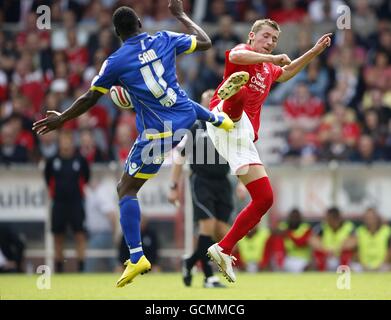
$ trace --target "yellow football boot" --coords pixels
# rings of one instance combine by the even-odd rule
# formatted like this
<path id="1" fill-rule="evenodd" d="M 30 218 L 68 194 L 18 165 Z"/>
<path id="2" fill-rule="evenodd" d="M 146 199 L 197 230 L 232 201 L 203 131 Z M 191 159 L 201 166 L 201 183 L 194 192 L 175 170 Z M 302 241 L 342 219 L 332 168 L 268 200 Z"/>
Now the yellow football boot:
<path id="1" fill-rule="evenodd" d="M 249 73 L 244 71 L 240 71 L 232 74 L 231 74 L 219 89 L 218 92 L 218 97 L 222 100 L 226 100 L 228 99 L 237 93 L 241 88 L 243 86 L 248 82 L 249 78 Z"/>
<path id="2" fill-rule="evenodd" d="M 133 280 L 137 275 L 146 273 L 151 270 L 151 264 L 144 255 L 139 259 L 138 263 L 133 264 L 130 260 L 128 260 L 123 264 L 127 266 L 126 267 L 126 268 L 119 279 L 116 284 L 116 287 L 123 287 L 128 284 L 132 282 Z"/>
<path id="3" fill-rule="evenodd" d="M 234 128 L 234 123 L 226 113 L 222 112 L 218 112 L 217 114 L 216 112 L 217 120 L 217 121 L 213 123 L 212 124 L 218 128 L 224 129 L 224 130 L 228 131 Z"/>

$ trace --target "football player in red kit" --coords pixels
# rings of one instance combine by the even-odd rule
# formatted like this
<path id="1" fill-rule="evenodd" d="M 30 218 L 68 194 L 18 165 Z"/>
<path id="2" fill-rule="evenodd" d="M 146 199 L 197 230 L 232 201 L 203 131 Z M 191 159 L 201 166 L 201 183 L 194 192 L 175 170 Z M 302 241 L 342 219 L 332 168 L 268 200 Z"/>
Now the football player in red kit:
<path id="1" fill-rule="evenodd" d="M 246 187 L 251 197 L 251 202 L 238 215 L 229 231 L 221 241 L 208 248 L 208 255 L 218 266 L 228 281 L 234 282 L 236 278 L 232 266 L 235 258 L 231 256 L 231 252 L 236 243 L 248 233 L 260 220 L 273 204 L 273 191 L 266 172 L 254 143 L 258 138 L 261 109 L 274 81 L 285 82 L 297 74 L 313 59 L 324 51 L 331 43 L 331 33 L 323 35 L 311 49 L 298 58 L 292 61 L 286 54 L 272 55 L 272 51 L 275 49 L 280 33 L 280 27 L 275 21 L 268 19 L 263 19 L 255 21 L 249 33 L 247 44 L 241 44 L 226 52 L 226 60 L 224 78 L 211 100 L 210 109 L 214 112 L 225 111 L 235 123 L 235 128 L 229 132 L 215 130 L 213 126 L 207 125 L 208 132 L 217 150 L 229 163 L 232 173 L 237 175 L 240 180 Z"/>

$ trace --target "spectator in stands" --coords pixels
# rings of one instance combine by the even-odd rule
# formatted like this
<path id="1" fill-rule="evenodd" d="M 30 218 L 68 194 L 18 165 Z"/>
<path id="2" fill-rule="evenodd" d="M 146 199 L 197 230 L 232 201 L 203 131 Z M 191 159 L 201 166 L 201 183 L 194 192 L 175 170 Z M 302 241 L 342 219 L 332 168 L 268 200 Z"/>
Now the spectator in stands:
<path id="1" fill-rule="evenodd" d="M 353 29 L 343 29 L 336 34 L 336 38 L 335 45 L 330 52 L 329 60 L 338 60 L 340 55 L 343 54 L 345 48 L 350 49 L 346 52 L 351 52 L 350 59 L 356 63 L 357 67 L 361 67 L 365 62 L 367 58 L 367 52 L 366 48 L 362 46 L 358 39 L 357 35 Z"/>
<path id="2" fill-rule="evenodd" d="M 67 35 L 69 30 L 76 29 L 75 34 L 77 38 L 76 42 L 81 45 L 85 45 L 87 41 L 88 34 L 85 28 L 78 27 L 76 13 L 70 10 L 61 10 L 60 8 L 61 12 L 60 16 L 61 20 L 60 28 L 53 29 L 51 33 L 51 46 L 53 50 L 66 50 L 69 46 L 68 39 Z M 51 11 L 53 17 L 53 13 L 54 15 L 54 10 Z"/>
<path id="3" fill-rule="evenodd" d="M 389 57 L 385 51 L 377 51 L 375 55 L 375 59 L 374 63 L 369 65 L 365 67 L 364 72 L 364 78 L 365 84 L 367 89 L 372 89 L 376 88 L 381 90 L 384 92 L 391 89 L 390 82 L 391 84 L 391 67 Z"/>
<path id="4" fill-rule="evenodd" d="M 314 0 L 309 3 L 308 11 L 312 21 L 316 23 L 319 23 L 327 21 L 336 21 L 339 16 L 338 8 L 346 4 L 341 0 Z"/>
<path id="5" fill-rule="evenodd" d="M 365 163 L 369 164 L 373 162 L 383 160 L 383 149 L 381 146 L 375 147 L 374 141 L 372 137 L 364 133 L 359 139 L 356 150 L 351 154 L 350 159 L 351 161 Z"/>
<path id="6" fill-rule="evenodd" d="M 0 141 L 0 163 L 6 164 L 15 163 L 24 163 L 28 162 L 28 152 L 27 148 L 17 143 L 17 138 L 18 132 L 14 130 L 14 126 L 10 123 L 4 123 L 0 129 L 1 130 Z"/>
<path id="7" fill-rule="evenodd" d="M 5 102 L 7 97 L 8 83 L 8 79 L 6 73 L 2 70 L 0 69 L 0 103 Z M 0 66 L 1 68 L 1 55 L 0 57 Z M 1 43 L 0 45 L 1 47 Z"/>
<path id="8" fill-rule="evenodd" d="M 305 82 L 299 82 L 296 86 L 292 95 L 291 95 L 285 100 L 284 105 L 285 118 L 289 126 L 295 125 L 303 129 L 307 132 L 314 132 L 318 127 L 325 110 L 324 105 L 321 99 L 315 96 L 310 93 L 309 88 Z"/>
<path id="9" fill-rule="evenodd" d="M 334 80 L 330 82 L 330 86 L 337 89 L 340 93 L 342 100 L 341 102 L 345 105 L 355 107 L 362 97 L 364 84 L 360 67 L 359 62 L 354 56 L 354 52 L 353 48 L 343 46 L 339 49 L 339 53 L 331 56 L 330 57 L 327 62 L 331 72 L 330 78 Z"/>
<path id="10" fill-rule="evenodd" d="M 38 145 L 40 154 L 44 160 L 48 160 L 50 158 L 54 157 L 58 152 L 58 133 L 54 131 L 44 135 L 42 135 L 38 136 L 39 143 Z"/>
<path id="11" fill-rule="evenodd" d="M 113 148 L 113 159 L 119 161 L 121 165 L 124 164 L 127 158 L 129 151 L 129 149 L 132 144 L 132 140 L 130 139 L 131 135 L 131 129 L 128 124 L 124 123 L 120 124 L 116 127 L 115 137 L 115 140 Z"/>
<path id="12" fill-rule="evenodd" d="M 343 103 L 343 92 L 338 89 L 333 89 L 329 95 L 329 102 L 332 110 L 323 117 L 319 130 L 319 142 L 325 146 L 327 151 L 327 145 L 338 143 L 338 144 L 342 143 L 349 148 L 353 148 L 355 146 L 360 134 L 360 128 L 358 123 L 356 120 L 356 115 L 353 109 L 347 107 Z M 331 153 L 343 154 L 343 151 L 339 146 L 337 151 Z M 335 134 L 340 131 L 340 134 Z"/>
<path id="13" fill-rule="evenodd" d="M 389 120 L 391 117 L 391 101 L 389 101 L 391 96 L 391 89 L 387 92 L 383 92 L 379 89 L 371 89 L 366 91 L 362 100 L 361 108 L 360 109 L 361 113 L 365 113 L 369 109 L 373 109 L 377 111 L 379 115 L 379 119 L 382 124 L 387 125 Z"/>
<path id="14" fill-rule="evenodd" d="M 247 272 L 253 273 L 262 270 L 266 269 L 269 265 L 270 260 L 268 257 L 272 249 L 270 239 L 271 241 L 271 232 L 269 228 L 263 227 L 259 228 L 255 227 L 243 238 L 237 243 L 237 248 L 238 266 Z"/>
<path id="15" fill-rule="evenodd" d="M 118 198 L 115 192 L 115 182 L 111 179 L 104 177 L 104 172 L 96 172 L 89 186 L 86 189 L 86 226 L 88 234 L 88 249 L 111 249 L 115 248 L 115 238 L 118 227 L 118 211 L 117 204 Z M 86 259 L 86 272 L 109 271 L 113 271 L 116 265 L 115 257 L 101 257 L 97 258 L 91 257 Z"/>
<path id="16" fill-rule="evenodd" d="M 389 24 L 389 17 L 388 20 L 388 28 L 387 28 L 378 35 L 379 43 L 378 51 L 385 51 L 388 57 L 388 61 L 391 61 L 391 30 Z"/>
<path id="17" fill-rule="evenodd" d="M 319 57 L 311 61 L 307 68 L 305 69 L 297 75 L 297 82 L 305 82 L 307 85 L 311 94 L 321 99 L 325 99 L 326 95 L 326 91 L 328 87 L 329 83 L 329 78 L 327 70 L 323 66 Z"/>
<path id="18" fill-rule="evenodd" d="M 90 131 L 94 138 L 95 143 L 99 150 L 103 153 L 107 153 L 108 147 L 108 133 L 106 128 L 99 127 L 99 117 L 95 116 L 92 114 L 98 110 L 91 110 L 86 113 L 78 117 L 75 121 L 76 121 L 75 125 L 78 130 L 76 136 L 77 140 L 80 140 L 81 131 L 86 130 Z"/>
<path id="19" fill-rule="evenodd" d="M 89 164 L 96 163 L 100 163 L 106 161 L 105 157 L 103 153 L 96 144 L 94 137 L 91 130 L 87 129 L 84 129 L 80 131 L 79 136 L 80 142 L 79 151 L 82 156 L 86 159 Z"/>
<path id="20" fill-rule="evenodd" d="M 43 81 L 43 75 L 41 70 L 34 67 L 31 55 L 26 52 L 21 57 L 16 64 L 15 70 L 12 76 L 12 80 L 14 84 L 18 87 L 21 93 L 28 98 L 31 104 L 31 109 L 34 114 L 38 113 L 41 107 L 44 98 L 44 94 L 45 88 Z"/>
<path id="21" fill-rule="evenodd" d="M 246 2 L 247 6 L 245 11 L 242 14 L 242 19 L 244 22 L 251 23 L 256 20 L 260 17 L 266 16 L 267 8 L 264 2 L 263 1 L 253 0 L 249 0 L 247 1 Z"/>
<path id="22" fill-rule="evenodd" d="M 226 57 L 226 51 L 230 49 L 240 43 L 240 39 L 235 33 L 233 27 L 234 25 L 232 17 L 228 15 L 224 15 L 219 18 L 218 23 L 218 30 L 217 34 L 213 35 L 211 38 L 213 45 L 210 49 L 205 52 L 206 63 L 205 67 L 200 70 L 201 83 L 207 86 L 207 88 L 203 88 L 204 90 L 210 87 L 217 87 L 223 77 L 224 73 L 224 68 Z"/>
<path id="23" fill-rule="evenodd" d="M 77 39 L 77 32 L 75 28 L 68 30 L 67 35 L 68 45 L 65 51 L 67 57 L 67 61 L 69 68 L 69 75 L 68 80 L 71 88 L 75 88 L 79 87 L 82 81 L 82 75 L 88 63 L 89 59 L 88 52 L 87 48 L 79 43 Z"/>
<path id="24" fill-rule="evenodd" d="M 379 117 L 379 113 L 376 109 L 372 108 L 365 111 L 364 115 L 362 133 L 368 135 L 373 139 L 374 143 L 376 149 L 379 148 L 381 149 L 384 145 L 385 141 L 385 138 L 387 134 L 387 130 L 386 123 L 380 121 Z"/>
<path id="25" fill-rule="evenodd" d="M 306 14 L 305 9 L 297 5 L 298 1 L 286 0 L 277 1 L 280 3 L 279 7 L 269 12 L 268 17 L 273 20 L 280 24 L 291 23 L 300 23 Z"/>
<path id="26" fill-rule="evenodd" d="M 318 270 L 323 271 L 335 271 L 339 265 L 349 265 L 352 257 L 355 244 L 354 237 L 354 224 L 349 221 L 344 221 L 338 208 L 332 207 L 327 210 L 325 221 L 320 223 L 315 227 L 313 229 L 313 233 L 309 241 L 310 246 L 314 251 L 315 265 Z"/>
<path id="27" fill-rule="evenodd" d="M 36 138 L 32 133 L 30 127 L 24 127 L 24 124 L 28 124 L 32 122 L 20 115 L 16 113 L 14 113 L 7 119 L 7 123 L 11 124 L 12 127 L 17 136 L 16 141 L 17 144 L 22 146 L 26 148 L 28 153 L 28 160 L 34 160 L 33 153 L 36 143 Z"/>
<path id="28" fill-rule="evenodd" d="M 155 24 L 154 28 L 158 24 L 159 25 L 161 29 L 174 30 L 177 24 L 177 20 L 173 17 L 168 9 L 167 5 L 167 1 L 163 0 L 155 0 L 154 2 L 155 12 L 154 16 Z M 186 2 L 188 1 L 183 1 L 183 7 L 185 12 L 188 12 Z"/>
<path id="29" fill-rule="evenodd" d="M 95 1 L 97 0 L 90 1 L 86 1 L 82 0 L 86 3 L 85 9 L 81 17 L 80 23 L 81 25 L 85 25 L 91 28 L 91 29 L 95 29 L 99 23 L 100 15 L 100 14 L 105 15 L 105 9 L 103 5 L 102 1 Z M 107 19 L 104 16 L 103 20 Z"/>
<path id="30" fill-rule="evenodd" d="M 68 105 L 70 98 L 68 94 L 69 90 L 69 84 L 66 78 L 60 78 L 58 79 L 54 79 L 51 84 L 50 87 L 50 91 L 54 93 L 59 102 L 58 106 L 57 106 L 56 110 L 61 111 L 65 110 L 67 105 Z M 60 65 L 64 66 L 66 65 L 62 64 Z"/>
<path id="31" fill-rule="evenodd" d="M 289 130 L 288 134 L 287 143 L 286 147 L 282 150 L 282 155 L 284 163 L 303 164 L 311 164 L 315 162 L 317 158 L 317 150 L 315 145 L 310 143 L 306 138 L 304 130 L 300 127 L 296 126 Z"/>
<path id="32" fill-rule="evenodd" d="M 303 70 L 294 77 L 290 81 L 280 84 L 272 90 L 268 102 L 274 104 L 282 104 L 286 98 L 287 99 L 297 85 L 298 86 L 301 82 L 306 84 L 311 95 L 319 99 L 324 100 L 326 95 L 326 90 L 329 84 L 329 78 L 327 70 L 322 66 L 319 57 L 317 57 L 309 63 L 306 69 Z"/>
<path id="33" fill-rule="evenodd" d="M 372 33 L 376 30 L 377 24 L 377 18 L 374 10 L 369 4 L 369 0 L 358 0 L 350 2 L 353 7 L 352 22 L 352 29 L 357 32 L 361 39 L 365 39 Z"/>
<path id="34" fill-rule="evenodd" d="M 96 27 L 96 31 L 91 32 L 88 38 L 87 47 L 89 51 L 90 65 L 93 61 L 94 54 L 99 50 L 103 50 L 106 57 L 109 55 L 119 47 L 118 38 L 114 37 L 111 31 L 111 17 L 112 15 L 109 9 L 101 10 L 98 15 L 97 20 L 98 25 Z M 103 31 L 105 33 L 109 32 L 109 37 L 103 41 L 105 45 L 102 48 L 101 32 Z"/>
<path id="35" fill-rule="evenodd" d="M 64 257 L 63 253 L 65 238 L 68 226 L 73 230 L 76 243 L 76 251 L 78 263 L 78 272 L 84 271 L 84 263 L 86 240 L 84 223 L 85 219 L 84 202 L 84 188 L 90 177 L 90 172 L 88 163 L 84 158 L 77 154 L 74 145 L 72 132 L 64 130 L 59 133 L 59 154 L 46 162 L 44 176 L 52 202 L 51 220 L 54 237 L 55 263 L 55 272 L 63 272 L 64 268 Z"/>
<path id="36" fill-rule="evenodd" d="M 391 254 L 391 229 L 389 225 L 383 222 L 377 211 L 373 208 L 369 208 L 362 217 L 363 224 L 356 229 L 356 243 L 358 251 L 358 260 L 361 266 L 358 270 L 371 271 L 386 271 L 390 270 Z"/>
<path id="37" fill-rule="evenodd" d="M 15 232 L 10 226 L 6 224 L 2 224 L 0 227 L 0 273 L 22 272 L 22 265 L 24 256 L 25 244 L 20 235 Z"/>
<path id="38" fill-rule="evenodd" d="M 5 74 L 9 77 L 12 73 L 13 72 L 18 55 L 17 51 L 15 46 L 16 44 L 12 36 L 7 34 L 1 30 L 0 31 L 0 69 L 5 72 Z"/>
<path id="39" fill-rule="evenodd" d="M 93 59 L 93 64 L 88 67 L 87 67 L 83 73 L 83 86 L 88 87 L 91 83 L 95 75 L 99 73 L 100 68 L 104 61 L 107 56 L 104 50 L 100 48 L 95 51 L 94 50 Z"/>
<path id="40" fill-rule="evenodd" d="M 340 124 L 334 124 L 331 128 L 327 129 L 328 131 L 328 137 L 326 141 L 324 141 L 320 148 L 319 153 L 319 159 L 322 161 L 329 161 L 333 160 L 344 161 L 348 161 L 350 156 L 352 152 L 352 147 L 349 146 L 344 138 L 343 129 Z"/>
<path id="41" fill-rule="evenodd" d="M 276 258 L 276 263 L 280 270 L 291 272 L 302 272 L 309 269 L 311 261 L 311 251 L 309 241 L 312 234 L 311 226 L 303 221 L 301 213 L 298 209 L 292 209 L 289 214 L 286 221 L 284 221 L 279 224 L 278 228 L 273 236 L 273 253 Z"/>
<path id="42" fill-rule="evenodd" d="M 214 23 L 218 22 L 219 17 L 223 16 L 229 13 L 228 12 L 228 11 L 225 0 L 215 0 L 213 1 L 208 1 L 208 6 L 206 10 L 206 14 L 203 21 L 205 22 Z"/>

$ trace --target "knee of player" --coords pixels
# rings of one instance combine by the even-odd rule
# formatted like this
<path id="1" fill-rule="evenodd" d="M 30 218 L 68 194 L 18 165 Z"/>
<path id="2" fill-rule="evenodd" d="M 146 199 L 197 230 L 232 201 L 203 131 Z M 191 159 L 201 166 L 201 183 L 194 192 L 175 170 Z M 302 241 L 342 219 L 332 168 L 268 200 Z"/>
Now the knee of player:
<path id="1" fill-rule="evenodd" d="M 266 192 L 264 196 L 265 196 L 265 201 L 267 205 L 269 208 L 272 207 L 272 206 L 274 202 L 274 195 L 272 190 L 268 190 L 270 191 Z"/>
<path id="2" fill-rule="evenodd" d="M 273 192 L 270 188 L 270 190 L 264 190 L 264 191 L 259 193 L 256 199 L 253 200 L 256 206 L 259 207 L 260 210 L 263 211 L 270 209 L 272 206 L 274 201 L 274 197 Z"/>

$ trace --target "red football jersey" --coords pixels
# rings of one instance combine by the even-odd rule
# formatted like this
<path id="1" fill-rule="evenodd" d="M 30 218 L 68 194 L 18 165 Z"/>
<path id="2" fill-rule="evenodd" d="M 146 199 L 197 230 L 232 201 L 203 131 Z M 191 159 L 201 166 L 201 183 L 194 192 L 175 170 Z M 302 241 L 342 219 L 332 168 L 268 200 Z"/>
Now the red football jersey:
<path id="1" fill-rule="evenodd" d="M 249 73 L 249 80 L 246 85 L 248 89 L 248 95 L 246 104 L 243 109 L 245 111 L 251 122 L 254 130 L 255 142 L 258 138 L 258 133 L 260 125 L 260 115 L 262 106 L 267 97 L 267 96 L 274 81 L 279 78 L 282 73 L 282 68 L 271 63 L 263 63 L 248 65 L 238 65 L 229 61 L 229 53 L 233 50 L 247 50 L 254 51 L 250 45 L 246 44 L 240 44 L 230 50 L 226 51 L 226 58 L 224 78 L 215 92 L 210 104 L 211 111 L 221 101 L 217 95 L 218 90 L 224 82 L 232 73 L 240 71 L 245 71 Z"/>

